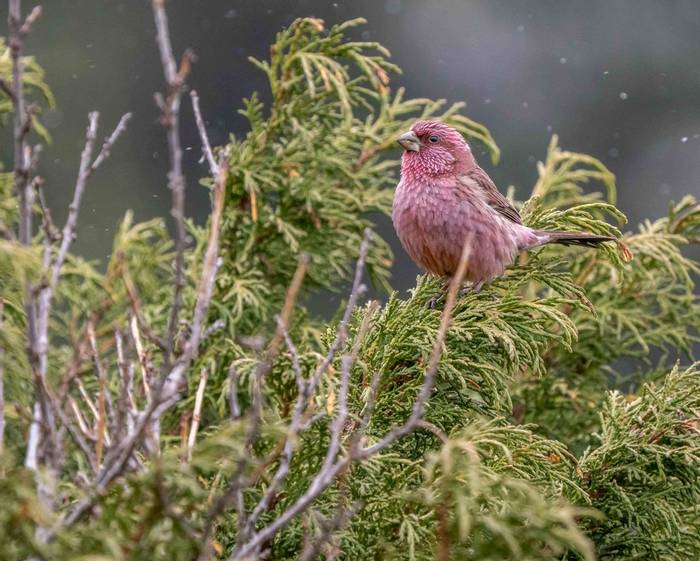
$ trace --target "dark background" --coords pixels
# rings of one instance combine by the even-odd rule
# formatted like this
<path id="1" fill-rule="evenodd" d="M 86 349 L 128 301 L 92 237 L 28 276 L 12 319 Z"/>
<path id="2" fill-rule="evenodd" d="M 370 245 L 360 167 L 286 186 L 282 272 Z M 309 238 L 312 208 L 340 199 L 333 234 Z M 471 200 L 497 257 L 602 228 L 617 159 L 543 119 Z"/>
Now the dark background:
<path id="1" fill-rule="evenodd" d="M 228 133 L 245 134 L 245 122 L 236 113 L 241 99 L 255 90 L 266 90 L 263 74 L 247 63 L 247 56 L 265 57 L 276 32 L 297 17 L 312 15 L 333 23 L 363 15 L 370 23 L 356 32 L 358 38 L 379 41 L 389 48 L 404 74 L 393 79 L 393 86 L 405 85 L 408 95 L 468 101 L 467 114 L 488 126 L 503 152 L 501 163 L 494 168 L 484 156 L 480 160 L 503 190 L 514 184 L 518 198 L 526 198 L 536 177 L 535 160 L 543 159 L 551 134 L 558 133 L 563 147 L 600 157 L 618 176 L 619 207 L 630 217 L 631 228 L 644 218 L 662 216 L 671 200 L 677 200 L 687 193 L 700 194 L 700 1 L 607 0 L 581 1 L 340 0 L 336 2 L 315 0 L 175 0 L 167 3 L 172 37 L 178 57 L 185 47 L 193 47 L 199 58 L 188 83 L 199 91 L 213 144 L 225 142 Z M 170 196 L 165 186 L 167 151 L 151 95 L 163 85 L 149 1 L 45 0 L 43 13 L 26 46 L 45 68 L 59 107 L 44 118 L 54 140 L 42 156 L 41 173 L 46 179 L 46 191 L 57 220 L 62 221 L 75 180 L 89 110 L 101 110 L 101 137 L 109 131 L 123 112 L 132 111 L 135 117 L 109 160 L 90 181 L 81 214 L 76 251 L 95 259 L 108 255 L 115 225 L 127 209 L 133 209 L 138 220 L 167 214 Z M 198 161 L 200 150 L 188 98 L 183 99 L 183 140 L 188 188 L 187 213 L 201 223 L 206 219 L 209 198 L 196 181 L 206 170 Z M 393 284 L 401 290 L 413 285 L 417 270 L 407 259 L 386 219 L 379 225 L 396 250 Z M 5 163 L 12 161 L 7 126 L 0 137 L 0 156 Z M 6 5 L 2 2 L 0 20 L 6 21 Z M 25 14 L 34 4 L 24 1 Z"/>

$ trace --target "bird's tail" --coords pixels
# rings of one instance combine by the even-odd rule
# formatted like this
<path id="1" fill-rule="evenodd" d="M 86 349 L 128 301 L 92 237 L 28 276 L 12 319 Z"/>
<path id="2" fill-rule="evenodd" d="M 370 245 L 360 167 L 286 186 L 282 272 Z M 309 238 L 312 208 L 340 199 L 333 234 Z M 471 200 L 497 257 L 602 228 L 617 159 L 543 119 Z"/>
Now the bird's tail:
<path id="1" fill-rule="evenodd" d="M 602 243 L 612 241 L 617 241 L 614 237 L 581 232 L 545 231 L 540 230 L 536 232 L 542 239 L 542 244 L 548 244 L 550 243 L 566 245 L 576 245 L 588 247 L 596 247 Z"/>

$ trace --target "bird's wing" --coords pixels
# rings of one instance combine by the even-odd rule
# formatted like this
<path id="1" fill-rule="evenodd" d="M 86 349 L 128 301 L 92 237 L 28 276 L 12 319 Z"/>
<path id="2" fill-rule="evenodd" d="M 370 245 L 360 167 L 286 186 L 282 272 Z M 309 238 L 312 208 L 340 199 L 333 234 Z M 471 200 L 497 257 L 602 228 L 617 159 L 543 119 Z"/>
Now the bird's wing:
<path id="1" fill-rule="evenodd" d="M 506 197 L 502 195 L 486 172 L 477 165 L 468 172 L 457 177 L 456 188 L 455 190 L 458 197 L 467 199 L 476 197 L 513 222 L 518 224 L 522 224 L 522 220 L 520 215 L 516 208 L 510 203 Z"/>

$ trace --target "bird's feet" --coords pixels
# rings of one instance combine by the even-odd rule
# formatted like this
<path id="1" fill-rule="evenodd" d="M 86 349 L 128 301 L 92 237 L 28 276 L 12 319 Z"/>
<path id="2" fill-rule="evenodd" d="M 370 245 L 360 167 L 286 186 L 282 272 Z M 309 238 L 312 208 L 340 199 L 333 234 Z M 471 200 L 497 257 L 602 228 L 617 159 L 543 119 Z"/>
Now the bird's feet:
<path id="1" fill-rule="evenodd" d="M 470 294 L 476 294 L 480 292 L 483 287 L 485 283 L 484 281 L 480 281 L 469 284 L 463 286 L 458 293 L 458 298 L 462 298 Z"/>
<path id="2" fill-rule="evenodd" d="M 475 294 L 480 292 L 486 282 L 480 281 L 474 283 L 464 284 L 457 294 L 457 299 L 460 299 L 470 294 Z M 426 308 L 432 309 L 437 308 L 441 301 L 445 299 L 448 292 L 450 281 L 446 281 L 443 285 L 441 291 L 436 294 L 426 302 Z"/>

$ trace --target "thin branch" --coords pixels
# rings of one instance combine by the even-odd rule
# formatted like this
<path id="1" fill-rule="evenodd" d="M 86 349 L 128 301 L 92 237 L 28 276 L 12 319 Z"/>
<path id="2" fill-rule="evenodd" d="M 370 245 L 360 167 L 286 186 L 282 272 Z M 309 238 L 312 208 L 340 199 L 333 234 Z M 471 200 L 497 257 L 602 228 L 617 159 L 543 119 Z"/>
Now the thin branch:
<path id="1" fill-rule="evenodd" d="M 206 369 L 202 369 L 200 376 L 200 380 L 196 394 L 191 426 L 187 446 L 187 461 L 190 462 L 192 458 L 192 453 L 196 440 L 196 438 L 200 422 L 200 418 L 204 397 L 204 393 L 208 378 L 208 372 Z"/>
<path id="2" fill-rule="evenodd" d="M 228 374 L 229 390 L 229 406 L 231 418 L 234 420 L 240 418 L 241 414 L 241 410 L 238 398 L 238 374 L 234 362 L 232 362 L 229 368 Z"/>
<path id="3" fill-rule="evenodd" d="M 249 451 L 257 438 L 262 414 L 262 380 L 269 373 L 280 350 L 280 342 L 284 340 L 288 325 L 305 277 L 310 260 L 309 255 L 301 254 L 295 272 L 286 293 L 282 309 L 278 319 L 278 327 L 265 352 L 264 357 L 259 362 L 253 374 L 252 402 L 249 413 L 249 423 L 244 447 Z M 248 525 L 248 519 L 245 512 L 242 493 L 243 485 L 241 478 L 247 461 L 243 457 L 237 464 L 236 469 L 231 478 L 231 482 L 226 490 L 212 505 L 207 513 L 203 541 L 198 561 L 203 561 L 209 557 L 211 549 L 210 537 L 217 518 L 228 506 L 231 502 L 235 500 L 238 516 L 239 532 L 245 532 Z M 230 392 L 237 392 L 237 376 L 233 362 L 228 373 L 231 385 Z M 236 416 L 240 416 L 240 407 L 236 398 L 230 393 L 232 417 L 235 410 Z"/>
<path id="4" fill-rule="evenodd" d="M 116 441 L 120 440 L 125 432 L 129 432 L 127 425 L 131 413 L 135 412 L 136 406 L 133 394 L 133 365 L 131 361 L 127 362 L 124 353 L 122 334 L 117 330 L 114 334 L 117 357 L 117 364 L 121 377 L 121 381 L 120 392 L 116 408 L 116 424 L 114 437 Z"/>
<path id="5" fill-rule="evenodd" d="M 199 97 L 196 91 L 192 90 L 190 93 L 193 109 L 198 130 L 202 144 L 203 151 L 207 159 L 211 173 L 215 177 L 218 173 L 218 165 L 215 160 L 209 139 L 206 130 L 205 124 L 200 110 L 199 101 Z"/>
<path id="6" fill-rule="evenodd" d="M 404 424 L 394 428 L 375 444 L 360 451 L 359 456 L 364 459 L 381 451 L 398 439 L 412 432 L 421 419 L 433 388 L 440 360 L 443 352 L 445 338 L 447 334 L 458 293 L 461 287 L 472 247 L 472 241 L 471 237 L 465 240 L 457 272 L 452 278 L 450 282 L 447 298 L 431 355 L 421 388 L 412 410 L 411 416 Z"/>
<path id="7" fill-rule="evenodd" d="M 97 498 L 117 476 L 123 473 L 135 448 L 142 439 L 145 429 L 151 423 L 153 418 L 158 419 L 178 401 L 185 373 L 198 349 L 200 338 L 203 331 L 202 324 L 208 312 L 219 260 L 218 256 L 220 231 L 225 199 L 225 188 L 228 171 L 228 167 L 224 161 L 214 187 L 214 201 L 208 242 L 205 254 L 190 335 L 183 352 L 166 376 L 162 377 L 152 394 L 152 398 L 147 407 L 141 414 L 131 433 L 105 457 L 104 466 L 96 481 L 93 491 L 90 495 L 77 503 L 66 515 L 62 522 L 63 527 L 70 527 L 92 510 Z"/>
<path id="8" fill-rule="evenodd" d="M 298 561 L 313 561 L 317 556 L 322 547 L 332 539 L 332 534 L 337 531 L 343 528 L 350 519 L 362 509 L 362 502 L 356 502 L 348 508 L 338 508 L 333 517 L 322 522 L 319 535 L 314 536 L 307 544 L 300 554 Z"/>
<path id="9" fill-rule="evenodd" d="M 32 180 L 32 184 L 36 192 L 41 211 L 42 219 L 42 227 L 44 231 L 46 239 L 52 244 L 60 240 L 61 238 L 61 233 L 55 225 L 53 221 L 50 209 L 47 205 L 42 187 L 43 183 L 43 179 L 37 176 Z"/>
<path id="10" fill-rule="evenodd" d="M 347 374 L 343 373 L 341 377 L 341 393 L 339 403 L 339 412 L 332 427 L 331 445 L 323 465 L 302 495 L 280 515 L 266 526 L 247 538 L 245 542 L 238 545 L 229 558 L 232 561 L 242 560 L 254 555 L 259 551 L 260 547 L 311 505 L 353 461 L 361 461 L 380 452 L 399 438 L 408 434 L 419 425 L 434 384 L 440 359 L 442 355 L 445 339 L 450 323 L 458 292 L 465 273 L 471 249 L 471 239 L 466 239 L 464 245 L 458 269 L 450 284 L 448 295 L 428 367 L 424 376 L 424 380 L 414 405 L 410 418 L 402 425 L 393 429 L 375 445 L 362 449 L 351 447 L 350 451 L 337 460 L 333 461 L 334 452 L 331 448 L 336 450 L 338 439 L 336 435 L 340 422 L 347 415 L 343 410 L 343 402 L 346 398 Z M 351 364 L 351 360 L 346 360 L 343 365 Z"/>
<path id="11" fill-rule="evenodd" d="M 228 175 L 228 164 L 225 160 L 226 154 L 222 153 L 222 163 L 219 168 L 214 187 L 214 201 L 209 232 L 209 236 L 204 258 L 202 271 L 191 325 L 190 336 L 184 347 L 183 355 L 178 361 L 189 363 L 198 349 L 203 331 L 203 325 L 208 313 L 217 272 L 220 265 L 219 258 L 219 242 Z"/>
<path id="12" fill-rule="evenodd" d="M 313 479 L 306 492 L 291 506 L 283 513 L 266 527 L 251 535 L 252 526 L 247 520 L 243 527 L 244 541 L 240 542 L 229 558 L 232 561 L 246 558 L 258 551 L 259 547 L 289 523 L 296 516 L 307 508 L 332 482 L 337 474 L 347 466 L 353 460 L 349 456 L 333 464 L 334 453 L 328 453 L 322 467 Z M 357 263 L 351 292 L 345 312 L 337 329 L 336 337 L 324 359 L 309 380 L 306 389 L 307 395 L 311 395 L 315 389 L 321 377 L 333 361 L 338 350 L 345 344 L 350 318 L 360 296 L 367 288 L 361 283 L 364 273 L 364 269 L 371 239 L 371 232 L 368 228 L 365 232 Z M 260 511 L 260 502 L 256 508 L 251 518 Z M 278 472 L 275 477 L 283 477 Z M 266 499 L 267 493 L 262 500 Z"/>
<path id="13" fill-rule="evenodd" d="M 142 376 L 142 384 L 145 396 L 148 402 L 151 400 L 151 392 L 149 382 L 150 365 L 142 344 L 137 317 L 135 313 L 131 316 L 130 325 L 131 333 L 136 350 Z"/>
<path id="14" fill-rule="evenodd" d="M 31 118 L 27 115 L 25 107 L 22 58 L 23 54 L 24 40 L 30 29 L 31 25 L 40 15 L 41 9 L 37 7 L 30 14 L 31 20 L 21 21 L 21 0 L 9 0 L 8 20 L 9 34 L 9 42 L 12 70 L 12 76 L 11 99 L 14 107 L 13 126 L 14 150 L 14 181 L 15 193 L 20 197 L 20 225 L 19 238 L 21 243 L 28 245 L 31 241 L 31 208 L 28 204 L 26 187 L 29 179 L 29 156 L 26 144 L 26 137 L 31 127 Z M 3 89 L 11 90 L 6 85 Z"/>
<path id="15" fill-rule="evenodd" d="M 164 5 L 164 0 L 152 0 L 152 7 L 157 33 L 156 38 L 166 83 L 167 95 L 157 97 L 161 111 L 161 122 L 166 130 L 170 167 L 168 174 L 168 185 L 172 195 L 172 205 L 171 214 L 175 222 L 175 285 L 166 338 L 166 355 L 163 369 L 169 368 L 171 362 L 182 299 L 182 292 L 185 282 L 184 274 L 185 230 L 185 179 L 182 168 L 182 152 L 179 128 L 179 116 L 181 95 L 193 58 L 191 51 L 185 51 L 178 71 L 170 39 L 168 20 Z"/>
<path id="16" fill-rule="evenodd" d="M 124 130 L 131 116 L 130 112 L 123 115 L 113 132 L 104 143 L 100 152 L 95 160 L 91 163 L 97 132 L 99 112 L 90 112 L 89 117 L 89 123 L 86 133 L 86 139 L 81 158 L 78 176 L 75 187 L 72 201 L 69 207 L 68 217 L 62 231 L 61 244 L 52 268 L 50 286 L 55 287 L 70 246 L 75 236 L 80 205 L 87 181 L 90 176 L 110 154 L 113 145 Z"/>

